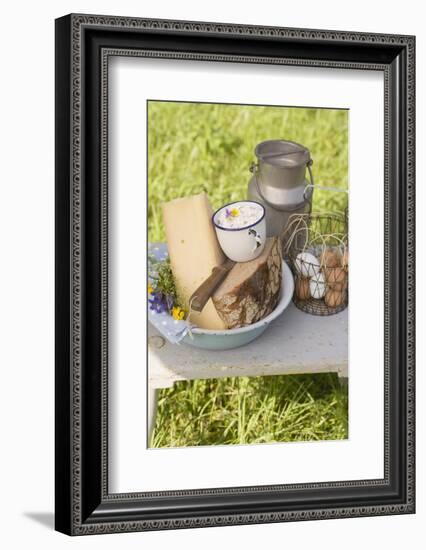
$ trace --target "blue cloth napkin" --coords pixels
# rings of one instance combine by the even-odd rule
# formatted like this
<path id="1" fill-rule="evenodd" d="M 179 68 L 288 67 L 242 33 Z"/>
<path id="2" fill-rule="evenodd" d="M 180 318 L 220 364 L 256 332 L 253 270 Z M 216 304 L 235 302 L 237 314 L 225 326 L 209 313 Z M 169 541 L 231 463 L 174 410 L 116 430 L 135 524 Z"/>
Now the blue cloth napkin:
<path id="1" fill-rule="evenodd" d="M 159 312 L 151 308 L 151 304 L 148 300 L 148 321 L 153 324 L 163 337 L 171 343 L 179 343 L 190 331 L 191 325 L 185 320 L 176 320 L 167 312 Z M 168 256 L 167 243 L 148 243 L 148 282 L 152 284 L 157 274 L 158 262 L 163 262 L 167 260 Z"/>

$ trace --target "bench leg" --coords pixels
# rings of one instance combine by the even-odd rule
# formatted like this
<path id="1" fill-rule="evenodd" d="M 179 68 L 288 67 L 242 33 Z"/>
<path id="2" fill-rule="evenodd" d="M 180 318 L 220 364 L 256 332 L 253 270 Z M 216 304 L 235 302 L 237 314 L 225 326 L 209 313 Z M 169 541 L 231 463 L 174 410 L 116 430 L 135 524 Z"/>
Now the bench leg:
<path id="1" fill-rule="evenodd" d="M 343 386 L 343 387 L 348 385 L 348 377 L 338 376 L 338 379 L 341 386 Z"/>
<path id="2" fill-rule="evenodd" d="M 341 385 L 343 386 L 348 385 L 348 367 L 346 364 L 346 366 L 338 370 L 338 379 Z"/>
<path id="3" fill-rule="evenodd" d="M 148 447 L 152 447 L 152 438 L 155 425 L 157 409 L 158 397 L 158 388 L 149 387 L 148 390 Z"/>

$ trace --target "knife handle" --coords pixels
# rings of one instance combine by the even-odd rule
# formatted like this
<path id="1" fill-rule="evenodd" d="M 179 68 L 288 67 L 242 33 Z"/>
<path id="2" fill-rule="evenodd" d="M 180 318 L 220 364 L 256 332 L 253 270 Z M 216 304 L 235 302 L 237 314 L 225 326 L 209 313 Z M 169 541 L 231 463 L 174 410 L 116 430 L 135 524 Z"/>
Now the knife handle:
<path id="1" fill-rule="evenodd" d="M 202 283 L 192 295 L 189 302 L 192 310 L 199 312 L 201 312 L 207 302 L 219 285 L 223 282 L 230 270 L 230 266 L 221 265 L 213 268 L 211 275 Z"/>

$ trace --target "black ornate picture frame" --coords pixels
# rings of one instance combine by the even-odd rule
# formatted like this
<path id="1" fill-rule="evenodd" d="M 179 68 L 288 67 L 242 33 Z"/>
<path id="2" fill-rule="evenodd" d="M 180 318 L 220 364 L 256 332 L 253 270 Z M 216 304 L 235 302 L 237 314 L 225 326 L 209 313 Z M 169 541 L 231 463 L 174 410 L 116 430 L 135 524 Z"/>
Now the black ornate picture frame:
<path id="1" fill-rule="evenodd" d="M 72 14 L 56 20 L 56 447 L 56 529 L 70 535 L 78 535 L 196 527 L 415 513 L 414 402 L 414 326 L 415 76 L 415 37 L 407 36 L 131 18 Z M 142 493 L 112 494 L 108 492 L 108 384 L 107 215 L 108 169 L 107 144 L 108 102 L 107 87 L 108 59 L 112 56 L 142 56 L 156 58 L 220 61 L 382 71 L 384 75 L 384 136 L 385 284 L 384 479 L 369 480 Z"/>

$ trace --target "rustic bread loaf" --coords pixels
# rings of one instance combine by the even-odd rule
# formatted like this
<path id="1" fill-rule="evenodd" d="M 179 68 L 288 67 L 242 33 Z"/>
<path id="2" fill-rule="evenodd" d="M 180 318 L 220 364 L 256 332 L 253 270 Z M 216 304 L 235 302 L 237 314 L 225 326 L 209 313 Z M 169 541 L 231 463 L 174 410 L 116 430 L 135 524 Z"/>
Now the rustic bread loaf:
<path id="1" fill-rule="evenodd" d="M 234 266 L 223 283 L 215 292 L 212 297 L 217 312 L 227 328 L 238 328 L 257 322 L 272 312 L 278 303 L 280 294 L 282 275 L 282 253 L 279 239 L 276 237 L 268 239 L 261 255 L 253 261 L 238 263 Z"/>

